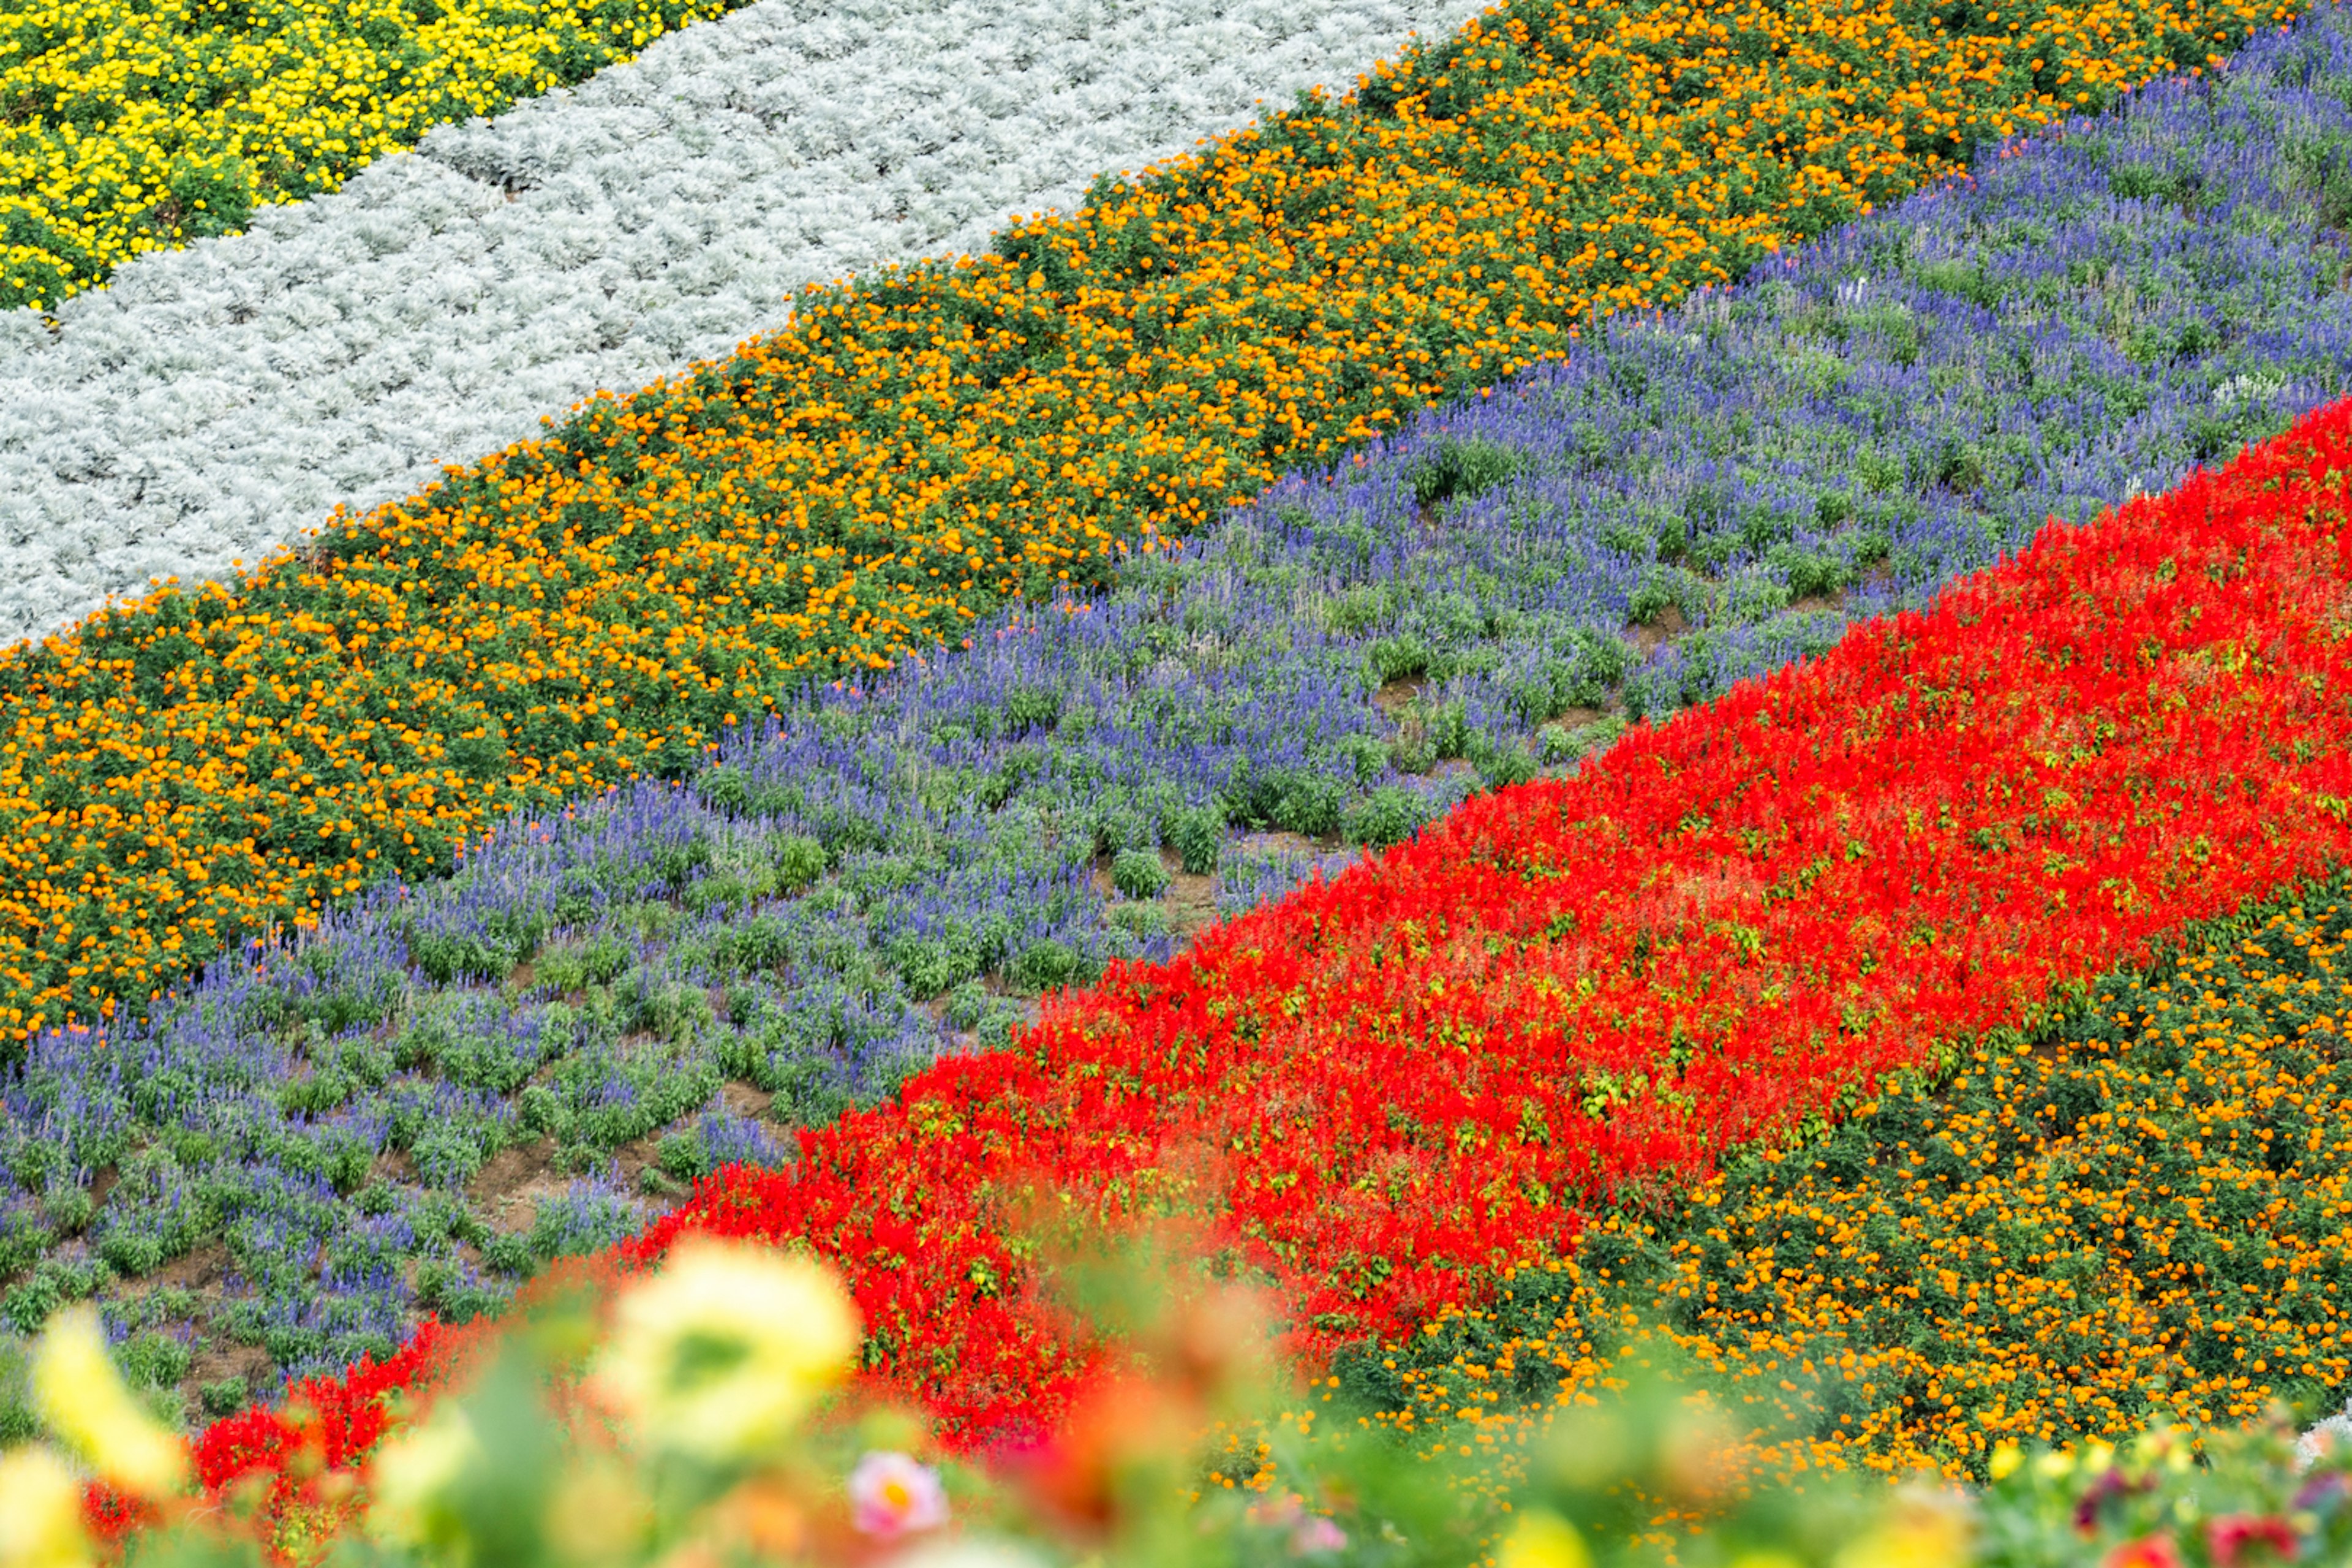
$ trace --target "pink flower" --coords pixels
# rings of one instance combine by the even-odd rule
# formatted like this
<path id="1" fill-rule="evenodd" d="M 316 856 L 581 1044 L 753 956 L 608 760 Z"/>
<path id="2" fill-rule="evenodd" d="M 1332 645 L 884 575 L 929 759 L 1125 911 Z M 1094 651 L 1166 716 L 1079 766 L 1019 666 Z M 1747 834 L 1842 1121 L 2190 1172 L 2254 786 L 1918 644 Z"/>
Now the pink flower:
<path id="1" fill-rule="evenodd" d="M 901 1453 L 871 1451 L 863 1457 L 848 1479 L 854 1521 L 858 1531 L 885 1542 L 935 1528 L 945 1522 L 949 1512 L 946 1496 L 937 1472 Z"/>
<path id="2" fill-rule="evenodd" d="M 2295 1557 L 2299 1544 L 2294 1531 L 2286 1521 L 2276 1516 L 2240 1515 L 2216 1517 L 2207 1527 L 2210 1552 L 2219 1568 L 2237 1568 L 2250 1549 L 2258 1554 L 2266 1552 L 2285 1562 Z"/>
<path id="3" fill-rule="evenodd" d="M 1347 1535 L 1328 1517 L 1314 1515 L 1302 1520 L 1293 1531 L 1290 1545 L 1294 1555 L 1302 1557 L 1339 1551 L 1347 1545 Z"/>

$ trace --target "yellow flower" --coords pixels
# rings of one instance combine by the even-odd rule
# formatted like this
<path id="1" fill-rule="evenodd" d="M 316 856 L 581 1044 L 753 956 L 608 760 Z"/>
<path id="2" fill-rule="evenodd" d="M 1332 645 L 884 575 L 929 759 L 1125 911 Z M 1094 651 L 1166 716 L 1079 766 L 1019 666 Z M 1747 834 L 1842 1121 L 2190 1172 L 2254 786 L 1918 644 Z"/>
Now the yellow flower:
<path id="1" fill-rule="evenodd" d="M 596 1370 L 595 1385 L 607 1400 L 633 1419 L 640 1435 L 657 1447 L 712 1459 L 744 1458 L 784 1435 L 821 1393 L 845 1374 L 861 1341 L 856 1309 L 835 1274 L 815 1262 L 747 1245 L 691 1237 L 674 1248 L 660 1276 L 629 1291 L 618 1302 L 614 1332 Z"/>
<path id="2" fill-rule="evenodd" d="M 1914 1489 L 1900 1495 L 1886 1518 L 1876 1529 L 1847 1546 L 1835 1559 L 1835 1568 L 1955 1568 L 1969 1558 L 1969 1520 L 1960 1499 L 1951 1493 Z"/>
<path id="3" fill-rule="evenodd" d="M 189 1472 L 184 1444 L 141 1405 L 121 1381 L 108 1354 L 96 1309 L 85 1302 L 53 1315 L 35 1352 L 31 1372 L 32 1391 L 38 1414 L 52 1432 L 80 1452 L 104 1479 L 128 1493 L 151 1500 L 183 1490 Z"/>
<path id="4" fill-rule="evenodd" d="M 467 1470 L 487 1458 L 471 1424 L 455 1403 L 443 1403 L 425 1422 L 383 1446 L 369 1466 L 372 1498 L 366 1523 L 369 1532 L 385 1542 L 425 1549 L 445 1542 L 458 1524 L 446 1499 L 451 1487 Z"/>
<path id="5" fill-rule="evenodd" d="M 1497 1552 L 1497 1568 L 1589 1568 L 1591 1556 L 1579 1531 L 1568 1521 L 1547 1510 L 1536 1509 L 1523 1513 Z"/>
<path id="6" fill-rule="evenodd" d="M 80 1517 L 80 1486 L 73 1473 L 57 1455 L 44 1447 L 26 1447 L 0 1455 L 0 1568 L 84 1568 L 90 1559 Z"/>
<path id="7" fill-rule="evenodd" d="M 589 1452 L 569 1464 L 548 1499 L 543 1516 L 546 1539 L 562 1562 L 582 1564 L 637 1560 L 651 1521 L 650 1504 L 637 1486 L 633 1472 L 604 1456 Z"/>

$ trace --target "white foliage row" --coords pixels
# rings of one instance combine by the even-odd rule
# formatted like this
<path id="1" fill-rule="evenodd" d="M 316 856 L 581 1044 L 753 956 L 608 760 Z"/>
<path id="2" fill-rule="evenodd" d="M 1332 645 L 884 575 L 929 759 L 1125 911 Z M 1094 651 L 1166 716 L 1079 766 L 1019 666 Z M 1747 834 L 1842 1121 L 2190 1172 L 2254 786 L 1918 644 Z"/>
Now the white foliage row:
<path id="1" fill-rule="evenodd" d="M 0 314 L 0 643 L 49 634 L 154 577 L 216 578 L 321 524 L 338 502 L 363 508 L 417 490 L 440 469 L 502 447 L 598 389 L 631 390 L 783 323 L 789 291 L 900 259 L 978 249 L 1008 216 L 1075 205 L 1092 176 L 1166 158 L 1315 83 L 1343 89 L 1415 32 L 1436 39 L 1483 7 L 1477 0 L 761 0 L 662 40 L 638 58 L 488 121 L 437 129 L 415 152 L 383 158 L 333 195 L 257 213 L 251 232 L 126 265 L 108 289 L 66 300 L 53 327 L 29 310 Z"/>

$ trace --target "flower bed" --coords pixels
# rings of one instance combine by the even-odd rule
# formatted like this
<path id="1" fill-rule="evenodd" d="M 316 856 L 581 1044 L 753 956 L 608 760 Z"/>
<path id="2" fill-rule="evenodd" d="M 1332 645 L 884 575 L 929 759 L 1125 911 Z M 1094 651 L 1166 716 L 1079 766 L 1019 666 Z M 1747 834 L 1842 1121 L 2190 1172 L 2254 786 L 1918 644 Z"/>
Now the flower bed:
<path id="1" fill-rule="evenodd" d="M 2174 483 L 2192 460 L 2352 384 L 2352 310 L 2310 283 L 2336 264 L 2326 240 L 2298 228 L 2312 196 L 2300 149 L 2352 129 L 2339 99 L 2346 18 L 2333 14 L 2242 56 L 2214 100 L 2183 83 L 1988 162 L 1975 184 L 1912 198 L 1666 322 L 1619 321 L 1578 357 L 1425 420 L 1328 482 L 1294 481 L 1181 558 L 1134 563 L 1117 591 L 1078 616 L 1053 614 L 861 694 L 833 693 L 780 739 L 739 741 L 686 792 L 652 784 L 563 818 L 510 824 L 451 881 L 381 898 L 301 943 L 231 961 L 145 1028 L 45 1035 L 0 1102 L 0 1313 L 29 1331 L 58 1304 L 99 1290 L 146 1376 L 213 1410 L 398 1342 L 420 1312 L 467 1316 L 556 1254 L 597 1247 L 636 1226 L 646 1205 L 726 1161 L 776 1162 L 778 1136 L 879 1096 L 940 1051 L 1004 1045 L 1045 987 L 1092 979 L 1115 956 L 1163 956 L 1215 912 L 1237 912 L 1411 830 L 1473 788 L 1559 763 L 1624 721 L 1559 710 L 1577 698 L 1657 715 L 2025 542 L 2044 517 Z M 1661 625 L 1626 630 L 1635 600 L 1662 580 L 1676 584 L 1692 625 L 1644 654 Z M 2225 207 L 2111 193 L 2144 167 L 2231 197 Z M 1981 429 L 1982 490 L 1938 479 L 1959 424 Z M 2118 280 L 2140 277 L 2168 314 L 2113 331 Z M 1789 363 L 1837 366 L 1835 416 Z M 2140 331 L 2177 343 L 2191 326 L 2211 337 L 2189 353 L 2130 353 Z M 1895 479 L 1881 491 L 1851 479 L 1856 451 Z M 1418 494 L 1440 478 L 1459 487 L 1420 521 Z"/>
<path id="2" fill-rule="evenodd" d="M 1370 83 L 1360 101 L 1317 101 L 1139 183 L 1106 184 L 1080 215 L 1009 229 L 992 254 L 801 297 L 792 329 L 656 391 L 595 403 L 550 436 L 451 476 L 426 495 L 341 524 L 310 553 L 260 569 L 241 594 L 162 595 L 1 662 L 0 816 L 14 855 L 0 871 L 0 1022 L 21 1031 L 147 999 L 252 930 L 304 917 L 396 871 L 425 875 L 495 814 L 580 793 L 637 772 L 684 772 L 710 735 L 815 682 L 952 640 L 1003 595 L 1104 581 L 1119 549 L 1192 530 L 1286 466 L 1324 460 L 1427 402 L 1565 347 L 1571 327 L 1609 309 L 1669 299 L 1949 168 L 1977 140 L 2099 99 L 2292 13 L 2291 7 L 2078 11 L 2036 0 L 2009 20 L 1946 34 L 1933 6 L 1853 15 L 1841 6 L 1643 12 L 1643 37 L 1620 36 L 1620 13 L 1534 1 Z"/>
<path id="3" fill-rule="evenodd" d="M 1852 1460 L 1896 1470 L 1921 1464 L 1979 1477 L 2003 1441 L 2078 1447 L 2164 1418 L 2201 1426 L 2250 1424 L 2280 1401 L 2308 1421 L 2340 1408 L 2352 1378 L 2340 1287 L 2347 1273 L 2345 1110 L 2352 1088 L 2344 1057 L 2346 902 L 2341 877 L 2214 923 L 2149 968 L 2106 977 L 2051 1028 L 1976 1048 L 1947 1081 L 1903 1086 L 1822 1137 L 1750 1152 L 1668 1215 L 1617 1216 L 1588 1234 L 1576 1264 L 1508 1279 L 1474 1319 L 1453 1313 L 1396 1347 L 1350 1354 L 1344 1380 L 1389 1425 L 1512 1453 L 1545 1417 L 1554 1385 L 1590 1386 L 1629 1342 L 1642 1354 L 1682 1353 L 1725 1405 L 1790 1445 L 1833 1445 Z"/>
<path id="4" fill-rule="evenodd" d="M 0 1311 L 26 1331 L 59 1303 L 99 1290 L 146 1374 L 210 1409 L 392 1346 L 423 1310 L 466 1318 L 549 1258 L 635 1230 L 646 1205 L 725 1162 L 777 1162 L 783 1132 L 879 1096 L 941 1050 L 1006 1045 L 1044 987 L 1094 979 L 1111 957 L 1162 957 L 1215 912 L 1236 912 L 1407 832 L 1483 783 L 1507 783 L 1606 736 L 1622 714 L 1579 725 L 1566 700 L 1623 700 L 1656 716 L 1767 659 L 1828 646 L 1842 625 L 2022 543 L 2046 516 L 2175 482 L 2193 458 L 2352 384 L 2352 310 L 2311 285 L 2336 261 L 2305 224 L 2302 147 L 2345 131 L 2343 16 L 2336 13 L 2239 58 L 2217 102 L 2184 84 L 1989 163 L 1975 184 L 1904 202 L 1684 316 L 1706 352 L 1657 324 L 1619 321 L 1579 357 L 1422 422 L 1330 482 L 1293 482 L 1179 560 L 1136 561 L 1117 592 L 860 693 L 834 693 L 777 741 L 739 741 L 687 791 L 652 784 L 557 819 L 510 824 L 448 882 L 379 899 L 299 946 L 236 958 L 142 1030 L 44 1035 L 0 1102 Z M 1643 654 L 1632 603 L 1671 571 L 1695 625 Z M 2111 196 L 2110 183 L 2142 166 L 2230 196 L 2226 205 Z M 2147 274 L 2169 315 L 2110 332 L 2113 279 Z M 1963 421 L 1988 432 L 1980 492 L 1936 479 Z M 1677 523 L 1677 563 L 1613 542 L 1664 515 Z M 2189 355 L 2131 355 L 2132 331 L 2186 332 L 2214 334 Z M 1839 407 L 1787 364 L 1824 364 L 1836 333 Z M 1966 298 L 1937 287 L 1955 253 L 1978 258 Z M 1794 609 L 1783 571 L 1845 602 Z M 1898 479 L 1881 492 L 1849 480 L 1856 452 Z M 1416 495 L 1446 474 L 1458 485 L 1422 527 Z M 2004 468 L 2008 439 L 2029 432 L 2035 463 Z M 1605 433 L 1619 463 L 1590 464 L 1591 433 Z"/>
<path id="5" fill-rule="evenodd" d="M 1009 0 L 946 7 L 901 0 L 852 8 L 751 5 L 654 43 L 636 59 L 484 122 L 438 128 L 408 157 L 383 157 L 331 197 L 259 212 L 245 236 L 144 258 L 110 287 L 57 307 L 53 323 L 20 310 L 0 346 L 0 644 L 47 636 L 154 578 L 211 579 L 299 541 L 341 504 L 362 510 L 430 485 L 446 462 L 468 462 L 539 432 L 541 421 L 605 387 L 638 387 L 783 324 L 793 291 L 912 258 L 981 247 L 1007 214 L 1076 207 L 1097 173 L 1173 156 L 1306 86 L 1337 83 L 1421 33 L 1443 37 L 1475 8 L 1475 0 L 1118 5 L 1074 10 L 1061 0 Z"/>
<path id="6" fill-rule="evenodd" d="M 0 142 L 0 308 L 48 305 L 104 282 L 116 267 L 138 254 L 242 229 L 256 207 L 328 192 L 386 151 L 409 144 L 436 125 L 502 110 L 514 101 L 581 79 L 667 32 L 720 10 L 691 0 L 516 6 L 464 3 L 418 8 L 385 4 L 326 10 L 281 1 L 218 14 L 192 5 L 131 5 L 118 0 L 75 0 L 58 7 L 13 12 L 0 30 L 0 93 L 10 111 Z"/>
<path id="7" fill-rule="evenodd" d="M 1019 1057 L 947 1061 L 903 1086 L 902 1101 L 812 1134 L 789 1172 L 741 1174 L 648 1233 L 650 1251 L 686 1227 L 809 1240 L 846 1266 L 880 1339 L 884 1361 L 984 1428 L 1005 1407 L 1045 1405 L 1040 1383 L 996 1384 L 994 1363 L 1037 1368 L 1040 1347 L 987 1327 L 1020 1268 L 992 1222 L 990 1199 L 1032 1172 L 1120 1208 L 1151 1203 L 1157 1182 L 1196 1183 L 1234 1260 L 1281 1279 L 1306 1343 L 1406 1323 L 1499 1268 L 1573 1244 L 1584 1205 L 1695 1179 L 1727 1149 L 1834 1111 L 1883 1073 L 1930 1062 L 1958 1041 L 2034 1017 L 2051 989 L 2082 983 L 2183 921 L 2212 914 L 2344 851 L 2345 761 L 2327 751 L 2337 688 L 2336 543 L 2352 408 L 2340 405 L 2226 469 L 2036 548 L 1949 591 L 1933 613 L 1860 626 L 1824 658 L 1623 741 L 1587 774 L 1484 796 L 1374 863 L 1207 935 L 1171 964 L 1115 971 L 1099 989 L 1052 1003 Z"/>
<path id="8" fill-rule="evenodd" d="M 1629 737 L 1586 773 L 1483 796 L 1382 858 L 1208 934 L 1171 963 L 1118 967 L 1096 990 L 1057 997 L 1020 1050 L 946 1060 L 906 1081 L 898 1101 L 809 1132 L 788 1170 L 724 1172 L 618 1257 L 649 1260 L 689 1232 L 809 1246 L 843 1270 L 866 1325 L 870 1375 L 927 1404 L 967 1444 L 1055 1423 L 1096 1353 L 1045 1310 L 1017 1226 L 1034 1194 L 1105 1216 L 1188 1215 L 1213 1262 L 1275 1281 L 1297 1347 L 1311 1354 L 1368 1331 L 1395 1333 L 1517 1266 L 1567 1258 L 1594 1204 L 1669 1194 L 1739 1146 L 1832 1119 L 1891 1073 L 1936 1068 L 1994 1030 L 2032 1026 L 2107 968 L 2352 850 L 2352 763 L 2343 748 L 2345 511 L 2352 494 L 2352 403 L 2338 403 L 2229 466 L 2079 529 L 2053 528 L 2026 552 L 1948 591 L 1935 610 L 1860 626 L 1825 657 Z M 226 1468 L 268 1462 L 261 1426 Z"/>

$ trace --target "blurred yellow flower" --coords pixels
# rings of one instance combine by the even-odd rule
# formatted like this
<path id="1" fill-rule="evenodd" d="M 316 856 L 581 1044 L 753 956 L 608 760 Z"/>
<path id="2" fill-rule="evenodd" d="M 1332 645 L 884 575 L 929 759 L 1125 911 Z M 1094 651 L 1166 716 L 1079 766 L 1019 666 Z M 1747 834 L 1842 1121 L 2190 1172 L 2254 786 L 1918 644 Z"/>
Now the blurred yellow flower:
<path id="1" fill-rule="evenodd" d="M 447 1497 L 451 1489 L 468 1468 L 487 1458 L 470 1422 L 455 1402 L 445 1402 L 422 1424 L 382 1446 L 370 1464 L 371 1503 L 366 1522 L 369 1532 L 383 1542 L 425 1549 L 451 1539 L 459 1526 Z"/>
<path id="2" fill-rule="evenodd" d="M 0 1568 L 83 1568 L 89 1562 L 88 1542 L 80 1520 L 80 1483 L 58 1456 L 45 1447 L 26 1447 L 0 1455 Z"/>
<path id="3" fill-rule="evenodd" d="M 718 1461 L 748 1457 L 784 1435 L 821 1393 L 846 1373 L 862 1339 L 856 1309 L 836 1276 L 818 1263 L 749 1245 L 691 1237 L 675 1247 L 660 1275 L 624 1295 L 616 1308 L 614 1331 L 593 1376 L 599 1393 L 633 1421 L 641 1436 L 658 1447 Z"/>
<path id="4" fill-rule="evenodd" d="M 1949 1491 L 1910 1489 L 1899 1495 L 1887 1518 L 1875 1529 L 1847 1546 L 1835 1558 L 1835 1568 L 1957 1568 L 1969 1557 L 1969 1521 L 1963 1500 Z"/>
<path id="5" fill-rule="evenodd" d="M 1538 1509 L 1523 1513 L 1501 1546 L 1496 1556 L 1497 1568 L 1590 1568 L 1591 1553 L 1580 1532 L 1568 1521 L 1547 1510 Z"/>
<path id="6" fill-rule="evenodd" d="M 561 1561 L 572 1564 L 635 1561 L 652 1525 L 651 1507 L 632 1472 L 605 1454 L 589 1452 L 582 1454 L 557 1482 L 543 1512 L 546 1537 Z"/>
<path id="7" fill-rule="evenodd" d="M 108 1353 L 96 1308 L 84 1302 L 51 1317 L 33 1356 L 31 1381 L 36 1407 L 51 1432 L 80 1452 L 102 1479 L 126 1492 L 149 1500 L 171 1496 L 184 1489 L 189 1474 L 185 1445 L 142 1407 L 122 1383 Z"/>

